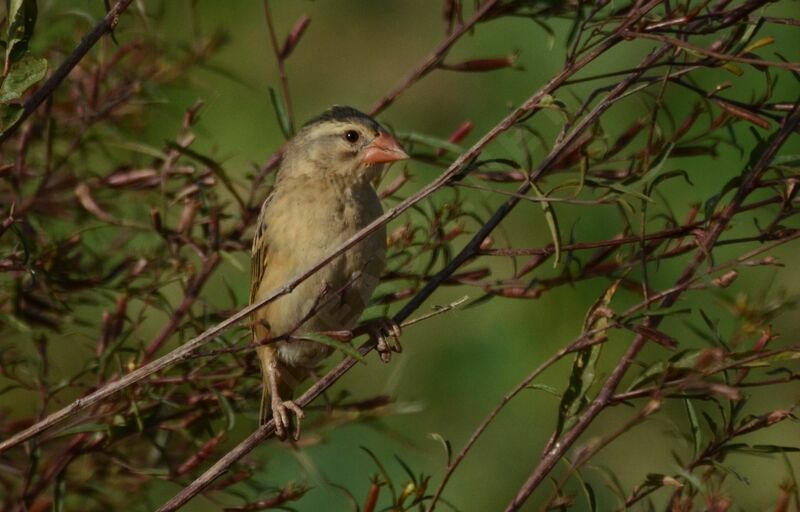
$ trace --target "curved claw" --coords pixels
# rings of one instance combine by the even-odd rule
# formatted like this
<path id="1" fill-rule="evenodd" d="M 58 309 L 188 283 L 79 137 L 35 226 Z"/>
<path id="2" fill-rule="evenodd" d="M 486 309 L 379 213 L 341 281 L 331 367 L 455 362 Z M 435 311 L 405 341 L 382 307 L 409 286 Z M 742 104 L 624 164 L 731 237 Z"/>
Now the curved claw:
<path id="1" fill-rule="evenodd" d="M 377 342 L 376 349 L 379 354 L 382 362 L 390 362 L 392 352 L 398 353 L 402 352 L 402 347 L 400 343 L 401 328 L 397 323 L 389 319 L 384 319 L 375 320 L 373 327 L 370 329 Z"/>
<path id="2" fill-rule="evenodd" d="M 295 418 L 295 431 L 293 437 L 295 441 L 299 439 L 301 430 L 301 419 L 304 418 L 304 411 L 296 404 L 292 400 L 282 401 L 280 398 L 273 395 L 272 406 L 272 411 L 275 424 L 275 432 L 277 437 L 283 440 L 287 438 L 287 434 L 291 429 L 291 419 L 290 412 L 294 414 Z"/>

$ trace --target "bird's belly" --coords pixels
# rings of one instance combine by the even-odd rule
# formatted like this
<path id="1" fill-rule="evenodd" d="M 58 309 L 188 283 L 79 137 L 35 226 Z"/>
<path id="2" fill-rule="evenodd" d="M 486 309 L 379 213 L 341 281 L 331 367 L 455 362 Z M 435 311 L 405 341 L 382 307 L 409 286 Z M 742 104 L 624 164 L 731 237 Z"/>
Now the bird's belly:
<path id="1" fill-rule="evenodd" d="M 291 293 L 277 300 L 270 309 L 269 316 L 274 333 L 283 333 L 294 331 L 296 337 L 302 337 L 302 333 L 307 332 L 323 333 L 333 331 L 349 330 L 354 327 L 370 298 L 378 282 L 378 277 L 359 270 L 362 266 L 351 264 L 362 258 L 354 258 L 350 255 L 346 255 L 330 264 L 301 284 Z M 288 365 L 311 368 L 316 366 L 333 351 L 333 348 L 322 343 L 295 338 L 290 340 L 277 342 L 276 346 L 279 359 Z"/>

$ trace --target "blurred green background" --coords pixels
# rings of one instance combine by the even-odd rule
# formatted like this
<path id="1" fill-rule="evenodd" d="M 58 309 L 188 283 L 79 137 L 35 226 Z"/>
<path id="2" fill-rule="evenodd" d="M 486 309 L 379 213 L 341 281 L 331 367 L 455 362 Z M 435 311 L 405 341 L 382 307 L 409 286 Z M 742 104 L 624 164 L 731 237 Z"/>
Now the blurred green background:
<path id="1" fill-rule="evenodd" d="M 502 396 L 547 357 L 578 335 L 585 312 L 607 285 L 605 281 L 591 280 L 545 293 L 539 301 L 496 299 L 484 305 L 439 316 L 404 331 L 405 351 L 386 367 L 370 356 L 368 366 L 358 365 L 335 388 L 350 390 L 356 398 L 391 393 L 406 411 L 377 423 L 355 423 L 325 432 L 324 441 L 295 449 L 273 441 L 258 448 L 254 456 L 266 461 L 258 483 L 279 486 L 288 480 L 306 481 L 314 487 L 294 508 L 305 511 L 352 509 L 342 485 L 362 503 L 376 467 L 360 446 L 372 449 L 398 483 L 407 480 L 395 454 L 437 484 L 446 464 L 444 450 L 429 434 L 440 433 L 457 451 Z M 280 85 L 260 0 L 198 0 L 196 17 L 190 19 L 189 1 L 137 2 L 154 16 L 148 25 L 130 15 L 123 16 L 118 34 L 121 42 L 141 30 L 175 45 L 190 45 L 194 34 L 224 30 L 230 38 L 226 46 L 203 66 L 190 70 L 185 86 L 157 90 L 164 102 L 149 109 L 141 132 L 129 134 L 142 143 L 159 145 L 178 131 L 183 111 L 199 99 L 205 100 L 195 148 L 220 158 L 229 174 L 239 181 L 281 146 L 283 139 L 266 90 Z M 365 110 L 391 88 L 444 38 L 440 3 L 427 0 L 272 1 L 277 32 L 284 35 L 301 15 L 310 15 L 312 24 L 286 65 L 297 119 L 302 122 L 333 104 L 347 104 Z M 445 139 L 464 119 L 475 123 L 475 130 L 462 144 L 467 147 L 562 68 L 570 19 L 552 22 L 553 36 L 526 19 L 502 19 L 479 27 L 456 45 L 446 61 L 503 56 L 519 50 L 519 68 L 487 73 L 434 72 L 408 91 L 378 119 L 400 132 L 417 131 Z M 461 511 L 497 510 L 506 505 L 535 464 L 556 421 L 558 398 L 532 389 L 515 399 L 491 426 L 450 482 L 444 496 Z M 610 468 L 629 491 L 648 473 L 672 473 L 677 468 L 670 452 L 687 455 L 691 444 L 675 433 L 687 430 L 684 406 L 678 401 L 600 453 L 583 477 L 597 490 L 606 487 L 600 467 Z M 713 319 L 722 318 L 721 333 L 731 332 L 738 324 L 727 306 L 739 295 L 766 302 L 800 292 L 800 277 L 790 264 L 787 268 L 761 267 L 746 271 L 731 288 L 704 295 L 702 305 L 689 298 L 680 303 L 689 308 L 702 307 Z M 686 158 L 667 164 L 689 171 L 694 186 L 675 180 L 664 188 L 679 219 L 692 203 L 703 203 L 743 167 L 746 157 L 731 147 L 716 158 Z M 768 510 L 773 506 L 779 483 L 788 473 L 781 460 L 738 455 L 727 460 L 748 483 L 731 478 L 724 483 L 738 510 Z M 619 214 L 613 207 L 559 208 L 562 231 L 580 240 L 602 240 L 620 231 Z M 535 247 L 549 243 L 550 237 L 539 205 L 522 203 L 496 234 L 496 245 Z M 102 2 L 83 0 L 41 1 L 41 37 L 33 43 L 45 48 L 49 36 L 88 23 L 78 12 L 101 16 Z M 747 100 L 764 85 L 760 74 L 748 68 L 741 78 L 718 71 L 698 73 L 698 82 L 710 88 L 724 78 L 735 83 L 728 96 Z M 747 410 L 757 414 L 795 404 L 800 392 L 796 382 L 762 393 L 753 390 Z M 652 46 L 632 43 L 619 47 L 581 75 L 634 66 Z M 603 118 L 604 130 L 617 134 L 650 109 L 636 97 L 613 108 Z M 779 51 L 792 61 L 799 61 L 797 27 L 771 26 L 766 32 L 777 40 L 762 56 Z M 215 282 L 234 282 L 241 306 L 247 301 L 249 274 L 227 263 L 205 290 L 213 302 Z M 664 329 L 680 340 L 682 348 L 705 346 L 686 324 L 701 325 L 696 310 L 691 316 L 666 320 Z M 610 431 L 636 411 L 620 406 L 602 414 L 578 445 Z M 800 439 L 798 422 L 786 422 L 749 440 L 755 443 L 790 444 Z M 149 510 L 179 490 L 175 483 L 159 482 L 134 510 Z M 632 336 L 616 331 L 605 349 L 601 366 L 605 373 Z M 559 114 L 543 112 L 533 122 L 550 143 L 562 125 Z M 572 109 L 602 81 L 573 86 L 556 94 Z M 536 381 L 563 390 L 572 361 L 563 361 Z M 786 342 L 796 341 L 800 319 L 792 313 L 782 316 L 773 326 Z M 655 287 L 667 287 L 676 277 L 681 261 L 650 269 Z M 683 90 L 669 90 L 666 97 L 677 113 L 690 111 L 695 99 Z M 406 165 L 416 187 L 427 182 L 439 169 L 416 162 Z M 428 305 L 443 304 L 469 293 L 475 299 L 480 290 L 449 288 L 438 291 Z M 483 214 L 502 199 L 496 195 L 467 193 L 472 208 Z M 800 2 L 789 0 L 770 5 L 767 15 L 799 17 Z M 787 101 L 797 100 L 798 82 L 783 79 L 773 97 Z M 515 153 L 514 142 L 507 139 L 490 147 L 485 158 Z M 199 497 L 184 510 L 217 510 L 219 505 Z M 669 356 L 661 347 L 650 347 L 641 358 L 650 361 Z M 616 503 L 608 491 L 599 493 L 599 510 L 610 510 Z M 490 261 L 499 276 L 510 275 L 509 259 Z M 798 261 L 796 245 L 775 252 L 789 263 Z M 548 491 L 536 493 L 524 510 L 538 510 Z M 577 494 L 575 510 L 589 509 L 574 482 L 567 488 Z M 242 438 L 255 425 L 249 417 L 238 424 Z M 744 128 L 737 135 L 745 147 L 752 147 L 752 137 Z M 619 306 L 634 304 L 635 297 L 622 291 Z M 781 153 L 796 153 L 800 149 L 796 137 Z M 548 263 L 537 271 L 540 276 L 556 275 Z M 672 492 L 664 489 L 654 496 L 657 503 Z M 248 254 L 238 254 L 237 258 L 247 270 Z M 443 191 L 434 200 L 445 201 L 452 192 Z M 789 456 L 796 472 L 800 471 L 797 456 Z"/>

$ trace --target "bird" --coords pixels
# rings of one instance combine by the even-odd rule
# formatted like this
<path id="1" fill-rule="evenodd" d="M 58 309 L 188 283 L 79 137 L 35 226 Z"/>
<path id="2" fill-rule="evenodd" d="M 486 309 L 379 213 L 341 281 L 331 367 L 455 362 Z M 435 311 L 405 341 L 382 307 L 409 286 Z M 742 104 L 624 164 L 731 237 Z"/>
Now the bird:
<path id="1" fill-rule="evenodd" d="M 384 213 L 375 187 L 384 169 L 392 163 L 409 158 L 395 138 L 373 118 L 350 106 L 333 106 L 304 125 L 286 145 L 273 189 L 262 205 L 254 233 L 252 248 L 250 304 L 255 303 L 274 293 L 288 281 L 310 268 L 338 246 Z M 379 282 L 386 258 L 386 230 L 382 226 L 284 295 L 278 297 L 252 313 L 251 330 L 262 372 L 263 384 L 260 419 L 262 424 L 274 417 L 276 435 L 284 440 L 295 425 L 293 438 L 298 439 L 303 411 L 292 399 L 294 390 L 333 350 L 331 346 L 303 337 L 301 333 L 344 331 L 354 328 Z M 400 352 L 399 327 L 383 318 L 373 325 L 381 360 L 388 361 L 391 351 Z M 395 343 L 387 342 L 390 335 Z"/>

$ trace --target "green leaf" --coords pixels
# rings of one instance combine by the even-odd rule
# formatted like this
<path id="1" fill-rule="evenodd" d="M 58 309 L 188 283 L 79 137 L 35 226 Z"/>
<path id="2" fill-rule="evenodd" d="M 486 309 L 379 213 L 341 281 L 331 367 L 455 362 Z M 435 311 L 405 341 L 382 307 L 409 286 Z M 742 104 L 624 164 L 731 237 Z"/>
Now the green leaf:
<path id="1" fill-rule="evenodd" d="M 619 205 L 626 212 L 630 215 L 635 215 L 635 208 L 631 204 L 631 203 L 621 197 L 617 197 L 612 200 Z"/>
<path id="2" fill-rule="evenodd" d="M 392 496 L 392 502 L 396 502 L 397 498 L 396 491 L 393 483 L 388 473 L 383 465 L 375 454 L 369 449 L 364 446 L 359 447 L 368 454 L 373 461 L 377 467 L 389 489 Z"/>
<path id="3" fill-rule="evenodd" d="M 698 417 L 690 400 L 686 399 L 684 401 L 690 425 L 690 429 L 693 442 L 693 454 L 695 458 L 701 453 L 702 445 L 702 433 L 698 419 Z"/>
<path id="4" fill-rule="evenodd" d="M 546 34 L 547 48 L 550 52 L 554 47 L 556 39 L 555 31 L 548 25 L 535 17 L 532 17 L 531 20 L 539 26 Z"/>
<path id="5" fill-rule="evenodd" d="M 560 262 L 561 246 L 560 234 L 557 219 L 551 202 L 546 200 L 539 202 L 544 213 L 546 222 L 547 222 L 553 242 L 555 251 L 553 267 L 556 268 Z M 530 181 L 531 188 L 533 189 L 539 199 L 545 199 L 546 197 L 533 181 Z"/>
<path id="6" fill-rule="evenodd" d="M 649 197 L 657 185 L 663 181 L 679 176 L 683 177 L 690 185 L 693 185 L 686 171 L 678 170 L 674 170 L 662 173 L 664 165 L 668 160 L 675 146 L 675 142 L 670 142 L 665 147 L 656 157 L 653 161 L 644 181 L 644 188 L 645 194 Z"/>
<path id="7" fill-rule="evenodd" d="M 598 510 L 597 506 L 597 502 L 595 493 L 591 485 L 586 482 L 579 471 L 575 471 L 575 475 L 579 482 L 581 486 L 588 503 L 589 509 L 591 512 L 595 512 Z"/>
<path id="8" fill-rule="evenodd" d="M 283 134 L 286 139 L 292 138 L 294 131 L 292 120 L 290 118 L 283 100 L 273 87 L 269 88 L 270 99 L 276 114 L 279 125 Z"/>
<path id="9" fill-rule="evenodd" d="M 691 180 L 687 171 L 683 170 L 672 170 L 659 175 L 647 186 L 648 194 L 652 193 L 652 191 L 660 183 L 676 177 L 681 177 L 690 185 L 694 186 L 694 184 Z"/>
<path id="10" fill-rule="evenodd" d="M 742 367 L 758 367 L 771 366 L 771 363 L 796 360 L 800 358 L 800 351 L 788 350 L 787 351 L 774 354 L 774 355 L 761 358 L 757 361 L 741 364 Z M 743 353 L 731 354 L 730 357 L 735 360 L 742 359 L 759 353 L 755 351 L 748 351 Z"/>
<path id="11" fill-rule="evenodd" d="M 228 263 L 238 271 L 241 272 L 246 272 L 243 266 L 236 256 L 230 252 L 221 249 L 220 254 L 222 259 Z"/>
<path id="12" fill-rule="evenodd" d="M 402 459 L 399 455 L 395 454 L 394 457 L 402 467 L 408 476 L 410 481 L 414 483 L 415 487 L 419 485 L 413 472 L 408 464 L 402 460 Z"/>
<path id="13" fill-rule="evenodd" d="M 605 182 L 592 178 L 586 177 L 585 182 L 595 187 L 606 188 L 623 195 L 629 195 L 648 202 L 655 202 L 651 198 L 644 194 L 626 186 L 613 182 Z"/>
<path id="14" fill-rule="evenodd" d="M 551 386 L 543 384 L 539 384 L 533 383 L 535 384 L 530 384 L 525 388 L 527 389 L 540 390 L 553 395 L 561 399 L 561 395 L 557 389 Z"/>
<path id="15" fill-rule="evenodd" d="M 33 85 L 43 79 L 46 74 L 48 66 L 46 59 L 36 58 L 26 54 L 23 58 L 17 61 L 12 64 L 7 75 L 0 88 L 0 102 L 5 103 L 21 97 L 24 92 Z"/>
<path id="16" fill-rule="evenodd" d="M 740 481 L 750 486 L 751 481 L 746 477 L 735 471 L 732 467 L 721 464 L 720 462 L 715 460 L 711 460 L 711 463 L 718 469 L 727 474 L 732 474 Z"/>
<path id="17" fill-rule="evenodd" d="M 755 454 L 763 454 L 786 453 L 793 453 L 800 452 L 800 448 L 791 446 L 785 446 L 766 444 L 762 444 L 758 445 L 753 445 L 749 447 L 740 449 L 741 452 Z"/>
<path id="18" fill-rule="evenodd" d="M 566 40 L 565 45 L 566 48 L 570 48 L 573 44 L 574 40 L 582 35 L 582 25 L 585 16 L 584 9 L 579 8 L 575 10 L 574 19 Z"/>
<path id="19" fill-rule="evenodd" d="M 677 306 L 673 306 L 666 308 L 655 308 L 642 313 L 636 313 L 625 320 L 631 322 L 644 317 L 666 317 L 684 314 L 691 313 L 693 309 Z"/>
<path id="20" fill-rule="evenodd" d="M 227 398 L 214 387 L 207 388 L 212 392 L 220 405 L 224 413 L 226 420 L 226 430 L 230 431 L 235 427 L 236 419 L 236 415 L 230 402 Z"/>
<path id="21" fill-rule="evenodd" d="M 66 495 L 66 468 L 59 472 L 57 476 L 53 491 L 53 499 L 52 510 L 54 512 L 64 512 L 64 499 Z"/>
<path id="22" fill-rule="evenodd" d="M 728 71 L 738 77 L 743 76 L 744 72 L 741 67 L 731 62 L 727 62 L 721 66 L 722 68 Z"/>
<path id="23" fill-rule="evenodd" d="M 4 132 L 16 123 L 21 117 L 25 109 L 20 104 L 8 104 L 6 105 L 0 105 L 0 133 Z"/>
<path id="24" fill-rule="evenodd" d="M 712 437 L 716 437 L 718 431 L 718 427 L 716 423 L 710 415 L 704 411 L 701 413 L 709 427 L 709 428 L 713 435 Z"/>
<path id="25" fill-rule="evenodd" d="M 741 46 L 748 44 L 757 34 L 763 26 L 765 22 L 764 18 L 759 17 L 755 23 L 749 23 L 741 36 L 739 40 Z M 740 51 L 737 49 L 735 53 L 739 55 Z"/>
<path id="26" fill-rule="evenodd" d="M 537 105 L 540 108 L 548 108 L 558 110 L 565 110 L 567 107 L 565 103 L 561 100 L 549 94 L 544 94 L 539 101 Z"/>
<path id="27" fill-rule="evenodd" d="M 10 314 L 5 314 L 1 317 L 6 324 L 11 327 L 22 333 L 29 333 L 33 332 L 30 326 L 21 319 L 15 315 L 8 313 Z"/>
<path id="28" fill-rule="evenodd" d="M 434 440 L 439 442 L 443 447 L 445 451 L 447 459 L 447 467 L 450 467 L 452 460 L 452 446 L 450 442 L 444 438 L 441 434 L 437 433 L 429 433 L 428 437 Z"/>
<path id="29" fill-rule="evenodd" d="M 657 176 L 661 171 L 664 164 L 668 159 L 671 153 L 675 146 L 675 142 L 669 142 L 664 148 L 657 156 L 655 160 L 651 163 L 651 167 L 648 173 L 653 176 Z"/>
<path id="30" fill-rule="evenodd" d="M 55 437 L 62 437 L 80 433 L 101 432 L 108 432 L 110 429 L 110 425 L 103 423 L 86 423 L 62 430 L 57 433 Z"/>
<path id="31" fill-rule="evenodd" d="M 587 177 L 589 166 L 589 161 L 588 157 L 584 155 L 580 158 L 579 173 L 579 179 L 578 184 L 574 193 L 572 197 L 577 198 L 580 193 L 583 189 L 585 185 L 586 175 Z"/>
<path id="32" fill-rule="evenodd" d="M 704 352 L 704 350 L 684 350 L 676 354 L 667 361 L 659 361 L 648 367 L 628 386 L 627 391 L 634 390 L 653 380 L 662 375 L 669 370 L 689 370 L 695 367 L 698 359 Z"/>
<path id="33" fill-rule="evenodd" d="M 772 161 L 773 165 L 782 165 L 792 167 L 800 166 L 800 154 L 788 154 L 784 155 L 776 155 Z"/>
<path id="34" fill-rule="evenodd" d="M 167 158 L 167 154 L 162 150 L 150 145 L 140 143 L 124 141 L 104 141 L 104 144 L 109 146 L 118 148 L 156 158 L 160 160 L 164 160 Z"/>
<path id="35" fill-rule="evenodd" d="M 720 331 L 718 322 L 714 322 L 705 312 L 702 308 L 698 310 L 702 318 L 712 337 L 712 341 L 714 341 L 727 351 L 730 352 L 730 348 L 727 343 L 723 340 L 722 335 Z"/>
<path id="36" fill-rule="evenodd" d="M 699 478 L 694 475 L 689 471 L 681 467 L 679 467 L 674 471 L 688 483 L 698 490 L 703 490 L 703 485 Z"/>
<path id="37" fill-rule="evenodd" d="M 304 332 L 300 335 L 293 338 L 311 341 L 325 345 L 341 351 L 345 354 L 355 359 L 364 364 L 368 364 L 363 356 L 353 346 L 348 343 L 337 340 L 321 333 Z"/>
<path id="38" fill-rule="evenodd" d="M 419 143 L 435 149 L 439 149 L 453 153 L 460 154 L 464 151 L 462 147 L 458 145 L 442 139 L 427 135 L 414 132 L 397 132 L 398 138 L 414 143 Z"/>
<path id="39" fill-rule="evenodd" d="M 169 477 L 170 473 L 169 469 L 165 468 L 146 468 L 148 467 L 143 468 L 139 467 L 136 472 L 145 475 L 155 477 L 164 478 Z"/>
<path id="40" fill-rule="evenodd" d="M 568 386 L 563 395 L 560 403 L 557 427 L 556 431 L 560 433 L 572 423 L 577 415 L 585 406 L 588 402 L 587 394 L 595 379 L 595 369 L 603 344 L 597 344 L 580 350 L 576 355 L 571 372 Z M 605 313 L 622 280 L 616 280 L 592 306 L 587 313 L 583 328 L 584 333 L 594 330 L 603 329 L 608 325 L 608 319 Z M 593 339 L 605 337 L 605 331 L 593 335 Z"/>
<path id="41" fill-rule="evenodd" d="M 139 433 L 143 432 L 144 428 L 144 423 L 142 419 L 141 414 L 137 400 L 131 396 L 131 407 L 137 428 Z"/>
<path id="42" fill-rule="evenodd" d="M 8 70 L 9 62 L 13 63 L 21 57 L 27 50 L 28 42 L 32 36 L 37 16 L 37 6 L 35 0 L 6 0 L 6 11 L 8 14 L 8 28 L 6 52 L 6 67 Z"/>

